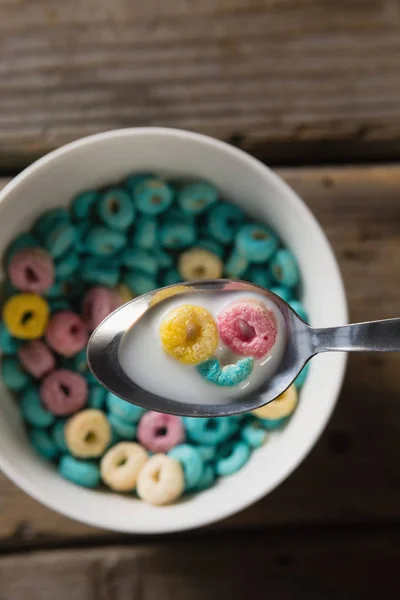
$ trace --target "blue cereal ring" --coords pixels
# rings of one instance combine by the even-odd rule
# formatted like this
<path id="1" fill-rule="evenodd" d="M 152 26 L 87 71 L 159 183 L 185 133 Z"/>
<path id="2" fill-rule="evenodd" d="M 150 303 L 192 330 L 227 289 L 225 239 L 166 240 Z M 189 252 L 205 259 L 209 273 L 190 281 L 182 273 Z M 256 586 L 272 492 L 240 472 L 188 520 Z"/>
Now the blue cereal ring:
<path id="1" fill-rule="evenodd" d="M 216 445 L 196 445 L 196 449 L 200 454 L 202 458 L 205 463 L 211 462 L 215 460 L 217 449 Z"/>
<path id="2" fill-rule="evenodd" d="M 217 475 L 222 476 L 231 475 L 240 470 L 249 460 L 251 453 L 249 446 L 244 441 L 237 441 L 235 442 L 229 442 L 224 445 L 218 453 L 215 465 Z"/>
<path id="3" fill-rule="evenodd" d="M 69 452 L 69 449 L 65 439 L 65 434 L 64 429 L 66 420 L 62 419 L 58 419 L 54 425 L 52 429 L 52 437 L 54 442 L 58 448 L 62 452 Z"/>
<path id="4" fill-rule="evenodd" d="M 143 272 L 149 275 L 154 275 L 157 273 L 159 266 L 157 260 L 154 255 L 150 252 L 139 248 L 127 248 L 123 251 L 122 258 L 122 265 L 130 269 L 135 269 Z"/>
<path id="5" fill-rule="evenodd" d="M 172 267 L 174 263 L 174 260 L 172 256 L 166 251 L 160 248 L 155 248 L 157 249 L 152 249 L 152 254 L 157 262 L 159 268 L 163 268 L 161 269 Z"/>
<path id="6" fill-rule="evenodd" d="M 233 278 L 239 278 L 243 276 L 248 268 L 249 264 L 248 260 L 237 252 L 235 249 L 233 249 L 225 265 L 224 269 L 227 276 Z"/>
<path id="7" fill-rule="evenodd" d="M 220 202 L 211 207 L 208 214 L 207 223 L 207 229 L 209 233 L 214 239 L 223 244 L 230 244 L 234 238 L 237 230 L 241 223 L 243 223 L 244 215 L 243 211 L 238 207 L 230 203 Z"/>
<path id="8" fill-rule="evenodd" d="M 304 384 L 308 376 L 310 367 L 310 363 L 307 363 L 303 368 L 295 380 L 294 383 L 297 389 L 300 390 Z"/>
<path id="9" fill-rule="evenodd" d="M 39 237 L 43 238 L 47 236 L 57 225 L 62 224 L 68 224 L 70 220 L 70 216 L 68 210 L 62 207 L 58 207 L 50 210 L 42 214 L 35 222 L 33 227 L 35 232 Z"/>
<path id="10" fill-rule="evenodd" d="M 58 281 L 70 278 L 73 275 L 78 271 L 80 264 L 79 258 L 77 253 L 75 249 L 70 249 L 64 256 L 55 263 L 55 270 L 56 278 Z"/>
<path id="11" fill-rule="evenodd" d="M 136 436 L 136 425 L 128 422 L 123 419 L 115 414 L 111 413 L 108 416 L 108 420 L 111 427 L 114 432 L 120 437 L 125 440 L 134 440 Z"/>
<path id="12" fill-rule="evenodd" d="M 110 392 L 108 392 L 105 399 L 107 408 L 111 414 L 115 415 L 129 423 L 137 423 L 146 411 L 141 407 L 133 404 L 122 399 Z"/>
<path id="13" fill-rule="evenodd" d="M 195 492 L 205 491 L 205 490 L 210 488 L 214 483 L 216 479 L 216 475 L 213 466 L 209 464 L 204 465 L 202 474 L 200 479 L 192 491 Z"/>
<path id="14" fill-rule="evenodd" d="M 112 288 L 116 286 L 120 277 L 118 268 L 119 264 L 113 267 L 113 261 L 109 259 L 104 260 L 97 257 L 87 257 L 82 261 L 81 272 L 82 279 L 88 284 L 101 285 Z"/>
<path id="15" fill-rule="evenodd" d="M 130 271 L 124 275 L 124 282 L 129 288 L 129 289 L 137 295 L 141 295 L 151 291 L 157 288 L 157 283 L 155 279 L 148 275 L 139 271 Z"/>
<path id="16" fill-rule="evenodd" d="M 198 450 L 193 446 L 189 444 L 181 444 L 171 449 L 168 453 L 170 457 L 178 461 L 182 466 L 184 472 L 185 486 L 185 490 L 188 491 L 193 490 L 200 481 L 204 468 L 204 463 Z"/>
<path id="17" fill-rule="evenodd" d="M 135 227 L 134 233 L 131 241 L 133 245 L 143 249 L 150 250 L 157 246 L 158 238 L 158 225 L 156 220 L 152 218 L 143 216 L 137 220 Z"/>
<path id="18" fill-rule="evenodd" d="M 195 182 L 184 185 L 179 192 L 178 197 L 178 203 L 184 213 L 197 216 L 202 213 L 218 201 L 218 191 L 211 183 L 199 181 L 201 182 Z"/>
<path id="19" fill-rule="evenodd" d="M 115 231 L 104 226 L 95 226 L 88 231 L 86 239 L 86 251 L 90 254 L 97 257 L 111 257 L 120 251 L 126 244 L 126 237 L 121 231 Z"/>
<path id="20" fill-rule="evenodd" d="M 123 189 L 119 188 L 111 188 L 100 196 L 99 200 L 97 202 L 97 212 L 101 221 L 108 227 L 113 230 L 124 232 L 131 226 L 135 219 L 135 211 L 131 195 Z"/>
<path id="21" fill-rule="evenodd" d="M 241 227 L 235 237 L 235 246 L 239 254 L 245 257 L 250 263 L 262 263 L 268 260 L 274 254 L 278 247 L 279 241 L 275 233 L 269 228 L 262 224 L 248 224 Z"/>
<path id="22" fill-rule="evenodd" d="M 75 458 L 69 455 L 61 456 L 61 459 L 59 465 L 59 472 L 62 477 L 78 485 L 89 488 L 94 488 L 98 486 L 100 482 L 100 470 L 96 463 Z"/>
<path id="23" fill-rule="evenodd" d="M 296 286 L 300 280 L 300 276 L 298 266 L 296 260 L 291 252 L 286 249 L 279 249 L 276 253 L 271 262 L 271 273 L 275 281 L 280 285 L 291 287 Z"/>
<path id="24" fill-rule="evenodd" d="M 2 360 L 1 366 L 1 370 L 3 381 L 5 385 L 9 390 L 14 391 L 20 391 L 24 389 L 31 381 L 30 377 L 23 369 L 18 359 L 12 356 L 5 356 Z"/>
<path id="25" fill-rule="evenodd" d="M 88 220 L 91 215 L 92 209 L 99 197 L 99 192 L 92 190 L 87 190 L 77 195 L 73 200 L 70 207 L 71 213 L 74 219 L 79 222 L 83 220 Z"/>
<path id="26" fill-rule="evenodd" d="M 48 432 L 42 429 L 38 429 L 34 428 L 29 433 L 29 438 L 30 442 L 35 450 L 42 456 L 46 459 L 49 460 L 55 459 L 59 455 L 60 451 L 58 447 Z"/>
<path id="27" fill-rule="evenodd" d="M 194 244 L 196 239 L 196 234 L 195 225 L 191 219 L 184 220 L 180 219 L 179 221 L 171 219 L 164 223 L 160 233 L 160 237 L 161 245 L 167 248 L 175 250 L 180 250 L 188 247 Z"/>
<path id="28" fill-rule="evenodd" d="M 223 246 L 214 240 L 210 239 L 200 239 L 196 241 L 196 243 L 195 247 L 201 248 L 207 250 L 223 259 L 225 252 Z"/>
<path id="29" fill-rule="evenodd" d="M 301 302 L 297 300 L 293 300 L 289 301 L 289 304 L 292 308 L 298 315 L 301 319 L 307 323 L 308 323 L 309 320 L 307 312 Z"/>
<path id="30" fill-rule="evenodd" d="M 105 400 L 107 392 L 105 388 L 100 385 L 95 385 L 89 388 L 87 404 L 88 408 L 100 410 L 104 409 Z"/>
<path id="31" fill-rule="evenodd" d="M 244 442 L 251 448 L 255 449 L 261 447 L 265 442 L 267 438 L 266 431 L 260 425 L 260 421 L 254 421 L 244 425 L 241 431 L 241 436 Z"/>
<path id="32" fill-rule="evenodd" d="M 278 429 L 282 429 L 286 424 L 288 421 L 290 417 L 282 417 L 284 418 L 276 419 L 262 419 L 261 421 L 266 431 L 273 431 Z"/>
<path id="33" fill-rule="evenodd" d="M 38 391 L 34 388 L 28 388 L 22 395 L 20 403 L 20 409 L 23 417 L 26 422 L 35 427 L 43 428 L 51 426 L 55 420 L 54 415 L 45 409 L 42 404 Z"/>
<path id="34" fill-rule="evenodd" d="M 238 360 L 236 364 L 231 364 L 221 367 L 217 358 L 214 357 L 196 366 L 197 372 L 211 383 L 221 386 L 235 386 L 246 380 L 252 372 L 254 365 L 254 358 L 248 357 Z"/>
<path id="35" fill-rule="evenodd" d="M 163 213 L 169 208 L 173 201 L 174 193 L 172 187 L 167 184 L 158 178 L 147 178 L 139 184 L 135 186 L 135 190 L 134 197 L 136 206 L 141 213 L 150 216 L 154 216 Z"/>
<path id="36" fill-rule="evenodd" d="M 227 440 L 233 433 L 230 419 L 225 417 L 211 418 L 202 418 L 184 417 L 183 420 L 189 440 L 205 446 L 213 446 Z"/>
<path id="37" fill-rule="evenodd" d="M 9 245 L 5 253 L 5 263 L 8 264 L 15 253 L 28 248 L 36 248 L 41 246 L 40 240 L 36 236 L 29 232 L 25 232 L 20 235 L 13 240 Z"/>
<path id="38" fill-rule="evenodd" d="M 251 266 L 244 275 L 244 280 L 266 289 L 270 289 L 271 282 L 271 278 L 267 266 Z"/>
<path id="39" fill-rule="evenodd" d="M 143 184 L 147 179 L 153 179 L 157 176 L 149 172 L 140 173 L 134 174 L 130 176 L 123 182 L 125 187 L 127 188 L 134 198 L 138 187 Z"/>
<path id="40" fill-rule="evenodd" d="M 275 294 L 281 298 L 286 302 L 289 302 L 292 298 L 292 292 L 289 288 L 281 286 L 271 286 L 268 290 Z"/>
<path id="41" fill-rule="evenodd" d="M 59 222 L 44 236 L 43 245 L 55 259 L 59 258 L 77 243 L 77 233 L 73 225 L 68 222 Z"/>
<path id="42" fill-rule="evenodd" d="M 0 348 L 3 354 L 7 355 L 10 354 L 15 354 L 20 346 L 22 345 L 22 341 L 17 339 L 12 336 L 7 329 L 2 321 L 0 321 Z"/>
<path id="43" fill-rule="evenodd" d="M 166 287 L 172 285 L 174 285 L 183 281 L 181 276 L 177 270 L 173 268 L 172 269 L 168 269 L 164 274 L 162 278 L 162 287 Z"/>

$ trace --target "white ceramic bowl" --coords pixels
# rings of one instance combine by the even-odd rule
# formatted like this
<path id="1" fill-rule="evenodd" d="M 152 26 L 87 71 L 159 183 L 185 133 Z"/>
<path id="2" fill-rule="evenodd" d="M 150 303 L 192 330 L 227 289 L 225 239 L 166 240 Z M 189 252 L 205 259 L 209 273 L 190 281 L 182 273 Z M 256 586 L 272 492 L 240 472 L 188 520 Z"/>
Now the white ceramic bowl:
<path id="1" fill-rule="evenodd" d="M 346 301 L 342 281 L 331 247 L 317 222 L 301 199 L 275 174 L 264 165 L 241 151 L 214 139 L 188 132 L 161 128 L 140 128 L 113 131 L 78 140 L 49 154 L 32 165 L 15 178 L 0 194 L 0 254 L 15 235 L 30 227 L 34 218 L 47 209 L 60 205 L 67 205 L 73 196 L 82 190 L 118 181 L 131 172 L 149 170 L 174 176 L 193 176 L 211 180 L 220 191 L 258 219 L 267 221 L 279 234 L 296 255 L 300 265 L 304 284 L 304 302 L 314 326 L 340 325 L 347 321 Z M 126 532 L 163 533 L 198 527 L 226 517 L 244 508 L 270 492 L 296 468 L 313 446 L 325 426 L 337 399 L 345 369 L 346 357 L 342 354 L 330 354 L 313 359 L 309 376 L 303 389 L 299 406 L 284 432 L 272 436 L 266 445 L 254 453 L 249 463 L 237 474 L 221 479 L 214 488 L 172 506 L 156 508 L 122 495 L 80 488 L 61 478 L 53 467 L 37 456 L 27 441 L 17 406 L 0 381 L 0 468 L 20 487 L 43 504 L 72 518 L 99 527 Z"/>

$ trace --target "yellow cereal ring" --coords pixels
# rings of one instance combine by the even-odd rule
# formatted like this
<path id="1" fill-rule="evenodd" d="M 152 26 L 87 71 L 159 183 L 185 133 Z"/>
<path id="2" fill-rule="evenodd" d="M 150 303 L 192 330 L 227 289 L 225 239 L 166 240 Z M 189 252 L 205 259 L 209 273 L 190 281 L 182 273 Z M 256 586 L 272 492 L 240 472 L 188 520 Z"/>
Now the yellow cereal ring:
<path id="1" fill-rule="evenodd" d="M 216 349 L 218 344 L 218 334 L 216 324 L 210 312 L 201 307 L 188 304 L 184 304 L 168 312 L 161 324 L 160 329 L 161 340 L 165 351 L 177 360 L 186 364 L 197 364 L 206 360 L 212 356 Z"/>
<path id="2" fill-rule="evenodd" d="M 116 491 L 131 491 L 135 489 L 138 475 L 148 458 L 148 454 L 142 446 L 133 442 L 120 442 L 111 448 L 102 458 L 100 467 L 102 480 L 112 489 Z"/>
<path id="3" fill-rule="evenodd" d="M 77 413 L 66 422 L 64 429 L 65 440 L 69 450 L 75 457 L 82 458 L 88 458 L 101 456 L 111 440 L 111 429 L 105 414 L 101 411 L 96 409 L 87 409 Z"/>
<path id="4" fill-rule="evenodd" d="M 184 280 L 196 280 L 219 279 L 223 273 L 223 263 L 220 257 L 205 249 L 199 248 L 193 248 L 182 253 L 179 258 L 178 270 Z"/>
<path id="5" fill-rule="evenodd" d="M 172 296 L 189 291 L 191 289 L 190 286 L 177 285 L 173 287 L 163 289 L 156 293 L 152 298 L 148 306 L 151 307 L 157 304 L 163 300 Z"/>
<path id="6" fill-rule="evenodd" d="M 291 385 L 286 391 L 273 401 L 253 411 L 252 414 L 261 419 L 266 419 L 275 420 L 287 417 L 295 410 L 298 400 L 298 394 L 295 385 Z"/>
<path id="7" fill-rule="evenodd" d="M 45 331 L 49 318 L 49 306 L 45 299 L 36 294 L 28 293 L 23 293 L 11 297 L 5 304 L 3 308 L 3 321 L 8 331 L 15 337 L 19 339 L 27 339 L 31 340 L 41 338 Z"/>
<path id="8" fill-rule="evenodd" d="M 184 490 L 184 473 L 181 464 L 177 461 L 164 454 L 155 454 L 148 460 L 139 472 L 137 480 L 137 492 L 139 497 L 146 502 L 158 506 L 169 504 L 173 502 L 183 494 Z"/>
<path id="9" fill-rule="evenodd" d="M 115 290 L 119 295 L 121 299 L 123 304 L 129 302 L 135 297 L 128 286 L 124 284 L 120 283 L 115 289 Z"/>

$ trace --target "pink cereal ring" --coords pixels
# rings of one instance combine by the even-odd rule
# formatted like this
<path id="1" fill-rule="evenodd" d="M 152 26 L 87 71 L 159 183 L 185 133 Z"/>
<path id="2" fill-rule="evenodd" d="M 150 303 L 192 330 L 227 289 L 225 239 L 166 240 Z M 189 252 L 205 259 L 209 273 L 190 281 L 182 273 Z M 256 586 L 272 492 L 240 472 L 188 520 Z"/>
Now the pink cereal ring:
<path id="1" fill-rule="evenodd" d="M 53 259 L 50 254 L 41 248 L 25 249 L 15 253 L 10 262 L 8 268 L 8 272 L 11 282 L 17 289 L 28 292 L 37 293 L 43 293 L 53 285 L 55 274 Z"/>
<path id="2" fill-rule="evenodd" d="M 82 310 L 83 318 L 89 330 L 92 331 L 112 312 L 119 307 L 123 303 L 121 297 L 115 290 L 111 290 L 105 287 L 95 287 L 90 289 L 83 299 Z"/>
<path id="3" fill-rule="evenodd" d="M 40 340 L 34 340 L 22 346 L 18 351 L 18 356 L 23 367 L 29 374 L 38 379 L 40 379 L 55 368 L 55 357 L 45 343 Z"/>
<path id="4" fill-rule="evenodd" d="M 82 318 L 78 315 L 70 311 L 61 311 L 52 316 L 48 325 L 45 335 L 48 345 L 57 353 L 65 357 L 69 357 L 73 356 L 85 348 L 88 340 L 88 331 Z"/>
<path id="5" fill-rule="evenodd" d="M 40 396 L 45 407 L 53 414 L 59 416 L 69 415 L 82 409 L 86 403 L 88 394 L 88 388 L 86 380 L 80 375 L 72 371 L 65 369 L 56 369 L 49 374 L 44 378 L 40 387 Z"/>
<path id="6" fill-rule="evenodd" d="M 249 301 L 238 302 L 229 306 L 218 315 L 217 322 L 219 334 L 225 345 L 238 355 L 245 356 L 251 356 L 255 358 L 261 358 L 270 351 L 275 342 L 277 334 L 277 326 L 274 314 L 265 307 L 255 302 Z"/>
<path id="7" fill-rule="evenodd" d="M 138 425 L 137 434 L 137 438 L 140 443 L 150 451 L 155 453 L 162 452 L 166 452 L 178 444 L 184 441 L 185 437 L 185 431 L 181 419 L 176 416 L 158 413 L 159 412 L 149 411 L 143 415 Z"/>

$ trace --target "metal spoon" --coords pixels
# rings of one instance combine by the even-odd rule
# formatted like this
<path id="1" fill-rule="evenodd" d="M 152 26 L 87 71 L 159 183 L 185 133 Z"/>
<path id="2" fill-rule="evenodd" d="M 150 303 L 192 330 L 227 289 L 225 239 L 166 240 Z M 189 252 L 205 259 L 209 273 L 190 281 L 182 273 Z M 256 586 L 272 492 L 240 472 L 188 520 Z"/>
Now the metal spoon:
<path id="1" fill-rule="evenodd" d="M 89 341 L 87 352 L 89 367 L 102 385 L 118 396 L 132 403 L 152 410 L 185 416 L 221 416 L 235 414 L 256 409 L 272 401 L 290 386 L 306 363 L 317 353 L 336 351 L 358 351 L 381 352 L 400 351 L 400 318 L 335 327 L 318 329 L 312 328 L 305 323 L 283 299 L 267 290 L 242 281 L 228 280 L 214 280 L 210 281 L 189 282 L 170 287 L 175 289 L 176 295 L 191 292 L 201 292 L 205 294 L 217 291 L 222 294 L 233 291 L 257 293 L 274 302 L 281 312 L 286 322 L 287 342 L 285 354 L 277 372 L 256 391 L 235 399 L 225 404 L 193 404 L 176 401 L 156 395 L 140 387 L 127 377 L 120 367 L 118 356 L 119 346 L 124 333 L 136 323 L 149 308 L 149 303 L 158 290 L 143 295 L 122 306 L 105 319 L 93 333 Z"/>

